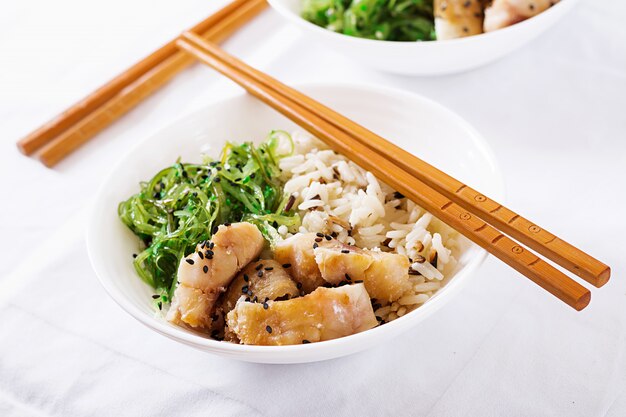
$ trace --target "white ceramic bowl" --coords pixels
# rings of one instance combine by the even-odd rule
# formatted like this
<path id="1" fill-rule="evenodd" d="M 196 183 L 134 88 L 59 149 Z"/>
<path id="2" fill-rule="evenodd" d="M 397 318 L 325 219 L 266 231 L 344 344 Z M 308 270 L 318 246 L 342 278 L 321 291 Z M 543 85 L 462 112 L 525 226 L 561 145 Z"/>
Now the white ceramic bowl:
<path id="1" fill-rule="evenodd" d="M 533 39 L 557 22 L 574 4 L 576 0 L 564 0 L 537 16 L 509 27 L 493 32 L 459 39 L 428 42 L 398 42 L 363 39 L 336 33 L 313 24 L 300 17 L 302 0 L 268 0 L 273 8 L 289 21 L 300 27 L 305 35 L 346 56 L 361 62 L 365 65 L 387 72 L 409 75 L 440 75 L 464 71 L 478 67 L 500 58 Z"/>
<path id="2" fill-rule="evenodd" d="M 225 141 L 262 140 L 271 129 L 298 130 L 293 123 L 251 97 L 242 94 L 211 105 L 183 119 L 140 143 L 119 162 L 98 192 L 87 229 L 87 247 L 92 264 L 104 288 L 121 307 L 138 320 L 152 329 L 170 338 L 205 351 L 240 360 L 267 363 L 294 363 L 316 361 L 350 354 L 389 340 L 393 337 L 412 328 L 450 300 L 484 259 L 487 253 L 472 244 L 464 250 L 452 280 L 422 307 L 388 324 L 359 334 L 335 340 L 304 345 L 275 347 L 238 345 L 205 338 L 170 324 L 155 311 L 151 301 L 152 289 L 140 280 L 133 269 L 131 254 L 138 250 L 138 240 L 117 217 L 117 204 L 138 191 L 140 181 L 149 179 L 160 169 L 173 163 L 180 155 L 184 161 L 199 161 L 201 151 L 208 143 L 213 153 L 219 153 Z M 422 97 L 396 90 L 358 86 L 324 84 L 304 86 L 301 90 L 421 157 L 496 198 L 502 199 L 503 191 L 501 176 L 489 147 L 476 131 L 458 116 L 440 105 Z"/>

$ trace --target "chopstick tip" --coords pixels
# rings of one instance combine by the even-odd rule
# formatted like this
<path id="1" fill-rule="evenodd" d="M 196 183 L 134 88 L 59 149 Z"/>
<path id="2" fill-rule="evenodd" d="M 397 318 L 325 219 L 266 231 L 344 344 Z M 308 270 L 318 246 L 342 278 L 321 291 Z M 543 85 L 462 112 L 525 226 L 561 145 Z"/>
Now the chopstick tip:
<path id="1" fill-rule="evenodd" d="M 590 291 L 586 291 L 577 301 L 574 306 L 575 310 L 580 311 L 587 307 L 589 304 L 591 300 L 591 293 Z"/>

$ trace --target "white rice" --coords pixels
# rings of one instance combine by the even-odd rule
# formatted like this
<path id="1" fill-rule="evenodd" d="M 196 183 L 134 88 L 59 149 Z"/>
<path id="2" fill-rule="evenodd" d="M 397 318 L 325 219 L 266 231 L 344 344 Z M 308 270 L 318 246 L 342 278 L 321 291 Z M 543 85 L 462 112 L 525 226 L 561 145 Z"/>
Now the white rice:
<path id="1" fill-rule="evenodd" d="M 405 294 L 396 302 L 376 308 L 375 314 L 386 321 L 392 320 L 409 312 L 423 304 L 447 282 L 446 277 L 454 268 L 456 261 L 454 254 L 459 250 L 460 236 L 452 229 L 412 202 L 398 195 L 395 191 L 372 175 L 344 157 L 328 149 L 320 141 L 300 133 L 295 133 L 293 137 L 295 144 L 295 154 L 280 161 L 286 192 L 297 198 L 294 204 L 302 218 L 302 225 L 294 230 L 279 229 L 279 233 L 286 237 L 298 232 L 309 232 L 336 233 L 339 241 L 364 248 L 403 254 L 410 258 L 415 275 L 409 276 L 413 284 L 413 290 Z M 436 268 L 430 263 L 437 256 Z"/>

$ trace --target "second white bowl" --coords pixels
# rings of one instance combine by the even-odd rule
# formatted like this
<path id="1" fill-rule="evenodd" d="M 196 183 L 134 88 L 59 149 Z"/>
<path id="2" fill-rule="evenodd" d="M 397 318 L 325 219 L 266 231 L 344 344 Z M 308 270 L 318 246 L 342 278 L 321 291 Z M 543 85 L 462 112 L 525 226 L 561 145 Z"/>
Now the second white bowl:
<path id="1" fill-rule="evenodd" d="M 399 42 L 364 39 L 336 33 L 313 24 L 300 17 L 302 0 L 268 0 L 272 7 L 285 18 L 299 27 L 306 36 L 317 41 L 330 48 L 335 49 L 342 54 L 359 61 L 368 66 L 387 72 L 409 75 L 439 75 L 464 71 L 481 66 L 500 58 L 525 44 L 539 35 L 552 26 L 573 7 L 576 0 L 563 0 L 537 16 L 504 29 L 492 32 L 454 40 L 422 42 Z"/>

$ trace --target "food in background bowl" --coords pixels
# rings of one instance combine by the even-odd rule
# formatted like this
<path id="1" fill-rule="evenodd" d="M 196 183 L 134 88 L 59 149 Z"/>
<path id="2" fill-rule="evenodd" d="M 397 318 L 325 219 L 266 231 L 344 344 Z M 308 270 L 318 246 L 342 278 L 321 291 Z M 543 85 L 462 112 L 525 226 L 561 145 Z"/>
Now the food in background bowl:
<path id="1" fill-rule="evenodd" d="M 150 181 L 142 183 L 141 191 L 119 205 L 119 217 L 141 240 L 142 249 L 133 262 L 141 278 L 155 289 L 154 300 L 156 310 L 168 310 L 165 317 L 173 323 L 216 339 L 251 345 L 282 345 L 318 342 L 355 334 L 397 319 L 422 305 L 447 282 L 448 273 L 453 270 L 461 238 L 456 232 L 352 162 L 310 137 L 273 130 L 266 141 L 257 146 L 250 142 L 226 145 L 217 161 L 208 157 L 200 164 L 177 163 L 158 172 Z"/>
<path id="2" fill-rule="evenodd" d="M 372 39 L 394 41 L 421 41 L 454 39 L 492 31 L 507 27 L 541 13 L 560 0 L 380 0 L 302 0 L 302 17 L 317 25 L 336 32 L 352 36 Z"/>

